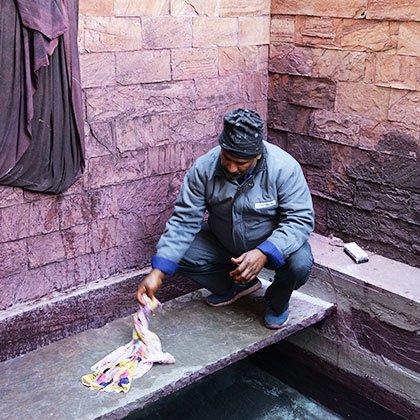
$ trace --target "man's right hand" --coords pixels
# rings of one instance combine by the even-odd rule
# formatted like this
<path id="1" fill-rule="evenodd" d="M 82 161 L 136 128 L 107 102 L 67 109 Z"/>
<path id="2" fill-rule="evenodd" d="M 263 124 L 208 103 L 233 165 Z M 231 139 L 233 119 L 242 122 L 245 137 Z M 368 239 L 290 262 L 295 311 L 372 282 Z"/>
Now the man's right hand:
<path id="1" fill-rule="evenodd" d="M 152 299 L 156 291 L 161 285 L 166 275 L 165 273 L 158 269 L 153 269 L 141 282 L 138 287 L 137 294 L 137 300 L 142 307 L 146 304 L 143 298 L 144 292 L 148 297 Z"/>

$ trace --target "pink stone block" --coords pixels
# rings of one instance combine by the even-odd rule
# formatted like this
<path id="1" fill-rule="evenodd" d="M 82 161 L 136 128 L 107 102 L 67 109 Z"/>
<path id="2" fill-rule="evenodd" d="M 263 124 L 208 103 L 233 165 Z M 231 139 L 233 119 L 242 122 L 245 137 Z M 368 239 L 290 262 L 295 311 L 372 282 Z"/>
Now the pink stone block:
<path id="1" fill-rule="evenodd" d="M 335 108 L 335 112 L 355 114 L 363 116 L 381 121 L 386 119 L 388 115 L 388 109 L 390 93 L 389 89 L 378 87 L 365 83 L 360 82 L 356 83 L 350 83 L 338 82 L 337 87 L 337 94 Z"/>
<path id="2" fill-rule="evenodd" d="M 313 60 L 313 52 L 311 48 L 299 47 L 289 44 L 280 44 L 270 46 L 269 70 L 274 73 L 309 76 L 312 76 Z"/>
<path id="3" fill-rule="evenodd" d="M 169 132 L 170 114 L 159 114 L 142 117 L 121 119 L 116 121 L 116 138 L 118 151 L 123 152 L 145 148 L 154 146 L 164 144 L 169 142 Z"/>
<path id="4" fill-rule="evenodd" d="M 171 48 L 187 48 L 192 46 L 192 23 L 191 18 L 185 17 L 180 17 L 166 16 L 164 17 L 143 18 L 142 20 L 143 42 L 144 48 L 150 49 Z"/>
<path id="5" fill-rule="evenodd" d="M 406 22 L 401 24 L 399 28 L 398 39 L 398 53 L 401 54 L 419 57 L 420 55 L 420 22 Z"/>
<path id="6" fill-rule="evenodd" d="M 91 252 L 91 241 L 89 227 L 86 223 L 85 225 L 78 225 L 66 230 L 61 230 L 62 241 L 65 253 L 66 258 L 73 258 L 78 256 L 87 254 Z"/>
<path id="7" fill-rule="evenodd" d="M 219 48 L 219 74 L 222 76 L 246 72 L 257 71 L 258 69 L 258 47 L 254 46 L 249 46 L 245 47 L 235 47 Z"/>
<path id="8" fill-rule="evenodd" d="M 93 122 L 89 124 L 87 122 L 85 125 L 85 150 L 86 158 L 89 159 L 93 157 L 103 156 L 111 154 L 115 152 L 114 130 L 114 122 L 113 121 L 109 122 Z"/>
<path id="9" fill-rule="evenodd" d="M 90 242 L 93 252 L 98 252 L 107 249 L 112 248 L 125 242 L 121 241 L 118 241 L 118 235 L 120 234 L 118 231 L 118 223 L 117 219 L 112 217 L 113 218 L 100 219 L 96 220 L 91 224 L 90 237 Z"/>
<path id="10" fill-rule="evenodd" d="M 85 193 L 83 193 L 64 197 L 60 204 L 60 208 L 59 212 L 60 218 L 60 230 L 69 228 L 78 225 L 86 224 L 90 221 L 92 216 L 89 196 Z"/>
<path id="11" fill-rule="evenodd" d="M 91 54 L 82 54 L 80 58 L 81 82 L 82 88 L 99 87 L 114 85 L 116 81 L 115 70 L 115 55 L 112 53 L 93 53 Z"/>
<path id="12" fill-rule="evenodd" d="M 233 104 L 241 100 L 241 97 L 239 87 L 239 77 L 236 75 L 231 76 L 207 79 L 200 79 L 196 80 L 196 85 L 197 99 L 196 104 L 198 108 L 207 108 L 211 106 L 219 106 Z"/>
<path id="13" fill-rule="evenodd" d="M 0 277 L 5 277 L 22 272 L 27 268 L 28 259 L 26 242 L 25 240 L 13 241 L 15 242 L 4 243 L 0 244 Z"/>
<path id="14" fill-rule="evenodd" d="M 31 204 L 23 204 L 15 206 L 0 209 L 0 243 L 23 238 L 29 236 L 30 205 Z"/>
<path id="15" fill-rule="evenodd" d="M 85 16 L 111 16 L 113 13 L 113 4 L 114 0 L 79 0 L 79 11 L 80 15 Z"/>
<path id="16" fill-rule="evenodd" d="M 5 207 L 7 207 L 22 203 L 23 201 L 23 193 L 22 189 L 8 186 L 0 186 L 0 208 Z"/>
<path id="17" fill-rule="evenodd" d="M 114 0 L 114 8 L 116 16 L 154 16 L 169 15 L 169 10 L 170 0 Z"/>
<path id="18" fill-rule="evenodd" d="M 86 50 L 90 52 L 130 51 L 141 48 L 142 43 L 140 19 L 136 18 L 101 17 L 86 17 L 84 20 L 84 45 Z"/>
<path id="19" fill-rule="evenodd" d="M 295 16 L 278 16 L 274 15 L 271 18 L 270 44 L 277 44 L 287 42 L 293 42 L 295 33 Z"/>
<path id="20" fill-rule="evenodd" d="M 174 80 L 194 79 L 204 77 L 216 77 L 218 74 L 218 53 L 216 48 L 192 48 L 190 49 L 181 49 L 172 51 L 172 76 Z"/>
<path id="21" fill-rule="evenodd" d="M 52 233 L 37 236 L 27 239 L 28 246 L 29 264 L 30 268 L 38 267 L 42 266 L 65 259 L 66 255 L 65 248 L 63 242 L 62 236 L 60 232 L 52 232 Z"/>
<path id="22" fill-rule="evenodd" d="M 247 74 L 240 75 L 240 87 L 243 97 L 247 98 L 248 101 L 260 101 L 267 100 L 267 96 L 268 84 L 267 75 L 259 73 L 251 73 Z"/>
<path id="23" fill-rule="evenodd" d="M 171 0 L 171 15 L 176 16 L 218 16 L 218 0 L 208 0 L 204 1 L 200 0 Z"/>
<path id="24" fill-rule="evenodd" d="M 220 16 L 251 16 L 270 15 L 270 0 L 220 0 Z"/>
<path id="25" fill-rule="evenodd" d="M 388 117 L 389 120 L 401 123 L 406 128 L 410 128 L 418 132 L 420 127 L 420 92 L 416 91 L 397 90 L 393 89 L 391 92 Z"/>
<path id="26" fill-rule="evenodd" d="M 239 19 L 239 45 L 268 45 L 270 42 L 270 23 L 271 21 L 270 16 L 260 16 L 258 17 L 245 17 Z"/>
<path id="27" fill-rule="evenodd" d="M 193 19 L 193 47 L 200 47 L 225 46 L 233 46 L 238 45 L 238 23 L 236 18 L 225 18 L 197 17 Z"/>
<path id="28" fill-rule="evenodd" d="M 123 85 L 144 83 L 168 81 L 171 79 L 170 50 L 143 50 L 141 51 L 116 53 L 116 79 L 119 84 Z"/>
<path id="29" fill-rule="evenodd" d="M 91 216 L 92 220 L 94 220 L 117 216 L 119 209 L 118 209 L 116 196 L 113 187 L 105 187 L 95 190 L 90 190 L 88 193 L 90 205 Z"/>

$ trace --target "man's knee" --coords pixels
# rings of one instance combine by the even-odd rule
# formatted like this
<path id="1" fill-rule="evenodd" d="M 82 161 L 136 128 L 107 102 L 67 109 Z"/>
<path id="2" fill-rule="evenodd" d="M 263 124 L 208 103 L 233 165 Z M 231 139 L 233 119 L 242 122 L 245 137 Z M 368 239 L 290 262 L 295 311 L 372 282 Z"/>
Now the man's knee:
<path id="1" fill-rule="evenodd" d="M 309 243 L 306 242 L 302 247 L 292 254 L 289 257 L 286 262 L 287 266 L 290 275 L 295 278 L 297 283 L 297 287 L 302 286 L 308 280 L 314 261 L 311 249 Z"/>

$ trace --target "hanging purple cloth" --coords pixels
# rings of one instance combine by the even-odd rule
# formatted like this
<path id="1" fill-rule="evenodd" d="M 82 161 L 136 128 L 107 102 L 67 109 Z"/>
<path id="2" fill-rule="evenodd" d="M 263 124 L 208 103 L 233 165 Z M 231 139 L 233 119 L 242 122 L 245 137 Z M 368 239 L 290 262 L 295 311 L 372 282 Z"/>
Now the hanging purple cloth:
<path id="1" fill-rule="evenodd" d="M 78 0 L 0 0 L 0 184 L 21 187 L 31 190 L 57 194 L 63 192 L 84 172 L 83 118 L 77 40 L 78 10 Z"/>

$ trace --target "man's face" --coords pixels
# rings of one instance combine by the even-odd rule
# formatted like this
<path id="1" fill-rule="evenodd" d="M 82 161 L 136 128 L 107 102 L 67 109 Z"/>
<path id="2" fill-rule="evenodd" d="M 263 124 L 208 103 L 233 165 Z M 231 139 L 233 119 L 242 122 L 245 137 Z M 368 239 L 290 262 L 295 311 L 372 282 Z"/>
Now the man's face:
<path id="1" fill-rule="evenodd" d="M 261 158 L 261 154 L 253 158 L 249 159 L 239 158 L 227 152 L 226 150 L 222 149 L 220 156 L 221 164 L 224 171 L 226 177 L 230 180 L 234 180 L 238 179 L 243 176 L 252 168 L 256 165 L 257 161 Z"/>

